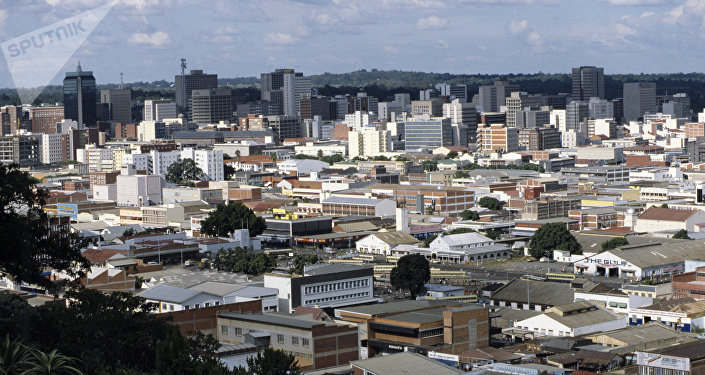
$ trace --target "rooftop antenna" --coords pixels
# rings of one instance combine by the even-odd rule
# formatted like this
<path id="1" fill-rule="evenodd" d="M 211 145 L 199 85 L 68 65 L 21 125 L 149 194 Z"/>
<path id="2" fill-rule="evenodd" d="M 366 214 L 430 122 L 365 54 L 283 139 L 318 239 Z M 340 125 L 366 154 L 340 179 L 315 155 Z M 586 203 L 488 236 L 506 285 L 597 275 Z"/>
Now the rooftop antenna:
<path id="1" fill-rule="evenodd" d="M 188 107 L 188 99 L 186 87 L 185 72 L 187 65 L 186 66 L 186 61 L 185 57 L 180 59 L 181 63 L 180 65 L 181 69 L 182 83 L 183 91 L 182 96 L 183 94 L 183 103 L 185 103 L 185 106 Z M 177 102 L 177 106 L 180 106 L 180 103 Z M 186 113 L 188 113 L 187 108 L 186 109 Z"/>
<path id="2" fill-rule="evenodd" d="M 120 82 L 118 86 L 118 89 L 125 89 L 125 87 L 123 81 L 123 72 L 121 72 L 120 75 Z"/>

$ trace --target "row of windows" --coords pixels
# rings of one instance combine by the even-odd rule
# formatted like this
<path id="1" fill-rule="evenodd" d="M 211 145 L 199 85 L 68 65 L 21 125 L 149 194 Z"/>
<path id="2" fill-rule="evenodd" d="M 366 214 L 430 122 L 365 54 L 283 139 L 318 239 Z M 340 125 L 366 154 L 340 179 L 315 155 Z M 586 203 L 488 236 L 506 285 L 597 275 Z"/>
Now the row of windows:
<path id="1" fill-rule="evenodd" d="M 369 279 L 362 280 L 357 280 L 344 282 L 340 282 L 321 285 L 306 287 L 304 289 L 304 294 L 310 294 L 340 290 L 354 288 L 365 287 L 369 286 Z"/>
<path id="2" fill-rule="evenodd" d="M 360 293 L 356 293 L 345 295 L 329 297 L 317 299 L 309 300 L 307 300 L 303 303 L 306 305 L 311 304 L 315 304 L 323 302 L 336 301 L 350 298 L 367 297 L 371 294 L 368 292 L 362 292 Z"/>
<path id="3" fill-rule="evenodd" d="M 298 346 L 300 342 L 302 347 L 310 347 L 310 339 L 306 338 L 302 338 L 295 336 L 291 336 L 291 344 Z M 243 329 L 239 327 L 233 327 L 233 333 L 237 336 L 243 336 Z M 227 335 L 230 331 L 230 327 L 226 325 L 221 325 L 221 333 Z M 285 340 L 284 334 L 277 334 L 277 343 L 283 344 Z M 249 334 L 255 330 L 249 329 L 248 332 Z"/>
<path id="4" fill-rule="evenodd" d="M 165 310 L 174 311 L 174 305 L 172 304 L 162 303 L 162 309 Z M 210 307 L 212 303 L 208 302 L 207 301 L 204 305 L 204 307 Z M 191 307 L 190 305 L 184 305 L 184 310 L 189 310 Z M 218 306 L 220 305 L 220 301 L 215 301 L 213 304 L 214 306 Z M 195 304 L 192 308 L 199 308 L 202 306 L 199 304 Z"/>
<path id="5" fill-rule="evenodd" d="M 284 352 L 295 356 L 298 357 L 312 359 L 312 354 L 308 353 L 297 352 L 293 351 L 283 350 Z"/>
<path id="6" fill-rule="evenodd" d="M 420 332 L 420 338 L 425 338 L 430 337 L 443 335 L 444 328 L 436 328 Z"/>

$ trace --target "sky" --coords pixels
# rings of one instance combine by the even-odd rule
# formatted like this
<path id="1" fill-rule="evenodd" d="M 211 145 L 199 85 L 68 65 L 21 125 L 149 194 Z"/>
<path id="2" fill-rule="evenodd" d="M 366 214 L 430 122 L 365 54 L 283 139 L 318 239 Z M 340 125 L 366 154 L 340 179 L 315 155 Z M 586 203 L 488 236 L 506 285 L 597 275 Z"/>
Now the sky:
<path id="1" fill-rule="evenodd" d="M 275 68 L 290 67 L 309 75 L 327 72 L 340 73 L 361 69 L 402 70 L 460 73 L 499 73 L 570 72 L 570 68 L 582 65 L 603 66 L 606 73 L 657 73 L 701 71 L 705 55 L 705 0 L 259 0 L 118 0 L 84 42 L 70 48 L 76 51 L 67 55 L 65 64 L 50 83 L 60 83 L 65 71 L 74 70 L 79 59 L 84 70 L 92 70 L 99 84 L 119 82 L 119 72 L 124 72 L 126 82 L 162 80 L 172 81 L 180 71 L 180 58 L 186 58 L 188 69 L 201 69 L 224 78 L 255 76 Z M 0 43 L 107 3 L 103 0 L 0 0 Z M 7 63 L 0 58 L 0 87 L 12 87 L 14 83 Z"/>

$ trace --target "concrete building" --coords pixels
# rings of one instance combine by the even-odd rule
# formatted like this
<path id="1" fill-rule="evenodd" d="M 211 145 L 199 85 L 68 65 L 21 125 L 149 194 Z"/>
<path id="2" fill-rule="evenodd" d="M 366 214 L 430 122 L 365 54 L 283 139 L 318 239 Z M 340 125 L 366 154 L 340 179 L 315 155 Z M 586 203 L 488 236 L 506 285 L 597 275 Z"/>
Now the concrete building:
<path id="1" fill-rule="evenodd" d="M 290 312 L 300 306 L 327 308 L 334 308 L 379 301 L 373 294 L 373 268 L 369 267 L 346 264 L 321 264 L 304 268 L 304 275 L 293 275 L 281 273 L 268 273 L 264 275 L 264 286 L 268 288 L 275 288 L 279 290 L 279 311 Z"/>
<path id="2" fill-rule="evenodd" d="M 587 129 L 585 129 L 584 121 L 589 117 L 589 107 L 587 102 L 577 101 L 573 101 L 566 106 L 566 118 L 565 129 L 559 129 L 560 132 L 572 130 L 583 133 L 583 134 L 587 134 Z"/>
<path id="3" fill-rule="evenodd" d="M 47 133 L 49 134 L 41 134 L 40 138 L 41 156 L 41 162 L 44 164 L 54 164 L 69 160 L 68 138 L 65 134 Z"/>
<path id="4" fill-rule="evenodd" d="M 467 129 L 467 141 L 461 139 L 458 143 L 462 146 L 466 146 L 466 143 L 475 143 L 477 136 L 477 124 L 475 108 L 472 103 L 463 102 L 459 99 L 455 99 L 450 103 L 443 103 L 443 117 L 451 119 L 451 126 L 457 126 L 464 125 Z"/>
<path id="5" fill-rule="evenodd" d="M 396 201 L 389 199 L 382 199 L 354 197 L 332 196 L 322 200 L 322 211 L 323 215 L 337 217 L 348 216 L 352 215 L 357 216 L 392 217 L 396 215 Z"/>
<path id="6" fill-rule="evenodd" d="M 449 146 L 453 145 L 453 135 L 451 123 L 451 119 L 447 118 L 430 118 L 422 119 L 424 117 L 418 117 L 419 119 L 405 122 L 405 146 L 407 150 L 414 149 L 434 149 L 443 146 Z"/>
<path id="7" fill-rule="evenodd" d="M 604 72 L 604 68 L 601 68 L 593 66 L 582 66 L 578 68 L 572 68 L 572 100 L 586 101 L 594 97 L 601 99 L 605 99 Z"/>
<path id="8" fill-rule="evenodd" d="M 280 140 L 283 140 L 289 138 L 299 138 L 301 133 L 300 132 L 300 122 L 298 116 L 278 115 L 274 115 L 270 116 L 266 116 L 271 130 L 277 135 Z"/>
<path id="9" fill-rule="evenodd" d="M 627 326 L 627 323 L 623 317 L 606 309 L 586 301 L 552 307 L 548 309 L 542 314 L 526 319 L 514 322 L 514 328 L 540 335 L 545 336 L 573 337 L 623 328 Z"/>
<path id="10" fill-rule="evenodd" d="M 57 123 L 61 122 L 64 118 L 64 106 L 42 106 L 40 107 L 32 107 L 29 112 L 29 116 L 31 123 L 31 128 L 33 133 L 53 134 L 58 132 L 57 129 Z"/>
<path id="11" fill-rule="evenodd" d="M 165 183 L 162 176 L 156 175 L 137 175 L 135 166 L 131 164 L 126 164 L 121 168 L 121 173 L 117 178 L 117 202 L 119 205 L 140 207 L 162 203 L 162 189 Z"/>
<path id="12" fill-rule="evenodd" d="M 211 181 L 219 181 L 224 180 L 224 173 L 223 152 L 219 150 L 199 150 L 191 148 L 186 148 L 181 151 L 181 160 L 189 158 L 193 160 L 198 167 L 202 170 L 205 175 L 205 179 Z"/>
<path id="13" fill-rule="evenodd" d="M 651 233 L 660 232 L 677 231 L 683 229 L 693 233 L 699 225 L 705 223 L 705 211 L 697 209 L 675 209 L 652 206 L 645 211 L 637 218 L 634 230 L 637 232 Z"/>
<path id="14" fill-rule="evenodd" d="M 80 127 L 87 126 L 92 126 L 96 124 L 97 117 L 96 115 L 97 107 L 96 103 L 98 98 L 96 91 L 96 81 L 91 71 L 83 71 L 79 62 L 76 72 L 66 72 L 66 76 L 63 81 L 64 107 L 64 119 L 76 120 Z"/>
<path id="15" fill-rule="evenodd" d="M 636 356 L 637 370 L 639 374 L 650 375 L 676 375 L 680 374 L 687 375 L 692 375 L 700 374 L 705 366 L 705 344 L 699 339 L 698 341 L 669 346 L 651 350 L 647 352 L 637 351 Z"/>
<path id="16" fill-rule="evenodd" d="M 589 117 L 593 119 L 614 119 L 614 106 L 612 102 L 608 100 L 597 98 L 599 97 L 590 97 L 588 103 L 589 113 Z"/>
<path id="17" fill-rule="evenodd" d="M 8 164 L 15 163 L 24 166 L 36 165 L 41 162 L 41 154 L 40 135 L 15 135 L 13 136 L 8 136 L 0 137 L 0 162 Z"/>
<path id="18" fill-rule="evenodd" d="M 487 152 L 501 150 L 505 152 L 511 152 L 519 150 L 518 137 L 518 129 L 506 126 L 502 124 L 478 124 L 477 136 L 477 140 L 482 150 Z"/>
<path id="19" fill-rule="evenodd" d="M 125 165 L 134 165 L 137 171 L 144 171 L 148 174 L 152 174 L 152 161 L 149 154 L 124 154 L 122 157 L 121 169 Z"/>
<path id="20" fill-rule="evenodd" d="M 411 101 L 411 114 L 413 117 L 422 116 L 426 115 L 432 117 L 443 117 L 443 101 L 439 99 L 434 99 L 432 100 L 427 100 Z"/>
<path id="21" fill-rule="evenodd" d="M 528 128 L 519 130 L 518 135 L 518 146 L 528 150 L 542 150 L 554 148 L 560 148 L 562 144 L 561 133 L 554 127 L 544 127 L 540 128 Z"/>
<path id="22" fill-rule="evenodd" d="M 274 104 L 274 111 L 271 111 L 272 107 L 270 107 L 270 114 L 275 115 L 297 116 L 301 114 L 300 106 L 300 102 L 302 95 L 311 95 L 311 79 L 308 77 L 304 77 L 303 73 L 294 71 L 294 69 L 277 69 L 274 73 L 261 73 L 261 83 L 262 99 Z"/>
<path id="23" fill-rule="evenodd" d="M 207 89 L 193 90 L 190 100 L 189 108 L 190 118 L 193 122 L 200 124 L 216 124 L 221 121 L 229 121 L 233 118 L 232 99 L 232 90 L 228 88 L 214 88 L 212 89 Z"/>
<path id="24" fill-rule="evenodd" d="M 143 121 L 152 121 L 161 122 L 165 119 L 172 118 L 177 118 L 178 111 L 176 103 L 168 99 L 160 99 L 156 100 L 144 100 L 143 117 Z"/>
<path id="25" fill-rule="evenodd" d="M 121 81 L 117 88 L 113 89 L 106 89 L 100 90 L 100 103 L 104 105 L 107 112 L 107 120 L 126 124 L 132 122 L 131 99 L 131 90 L 126 88 L 122 82 L 122 72 L 121 75 Z"/>
<path id="26" fill-rule="evenodd" d="M 348 132 L 348 149 L 349 157 L 354 158 L 358 156 L 374 156 L 392 151 L 392 145 L 390 132 L 385 130 L 376 130 L 371 128 Z"/>
<path id="27" fill-rule="evenodd" d="M 355 246 L 357 251 L 361 253 L 367 253 L 384 255 L 388 256 L 392 254 L 392 249 L 401 244 L 412 245 L 418 243 L 418 239 L 407 233 L 397 231 L 399 232 L 383 232 L 373 233 L 356 242 Z"/>
<path id="28" fill-rule="evenodd" d="M 564 217 L 568 217 L 569 211 L 574 210 L 579 210 L 581 207 L 581 199 L 575 198 L 565 198 L 544 197 L 530 201 L 527 201 L 522 212 L 522 220 L 540 220 Z"/>
<path id="29" fill-rule="evenodd" d="M 165 175 L 168 173 L 168 169 L 172 164 L 181 160 L 181 151 L 165 151 L 161 152 L 157 150 L 151 150 L 149 154 L 151 165 L 150 174 L 161 175 Z"/>
<path id="30" fill-rule="evenodd" d="M 204 74 L 202 70 L 192 70 L 187 74 L 175 76 L 175 101 L 177 105 L 182 111 L 187 111 L 192 95 L 193 90 L 208 90 L 217 88 L 218 85 L 217 80 L 218 79 L 217 74 Z"/>
<path id="31" fill-rule="evenodd" d="M 653 114 L 657 112 L 656 89 L 656 84 L 653 82 L 639 82 L 635 83 L 625 83 L 623 88 L 624 108 L 624 117 L 625 121 L 635 121 L 641 118 L 646 114 Z"/>
<path id="32" fill-rule="evenodd" d="M 666 300 L 662 300 L 652 305 L 629 309 L 628 318 L 629 325 L 640 325 L 655 321 L 682 332 L 692 332 L 697 330 L 701 327 L 705 326 L 705 301 L 697 301 L 692 298 L 677 298 Z"/>
<path id="33" fill-rule="evenodd" d="M 310 370 L 326 368 L 346 364 L 359 358 L 359 340 L 357 327 L 336 324 L 298 315 L 276 313 L 256 314 L 247 314 L 228 312 L 218 312 L 217 316 L 218 324 L 218 341 L 230 344 L 249 344 L 255 347 L 266 346 L 293 354 L 298 364 L 302 370 Z"/>
<path id="34" fill-rule="evenodd" d="M 374 114 L 367 112 L 360 111 L 356 111 L 350 114 L 346 114 L 345 117 L 344 124 L 348 127 L 354 130 L 361 130 L 369 126 L 373 123 L 374 118 Z"/>

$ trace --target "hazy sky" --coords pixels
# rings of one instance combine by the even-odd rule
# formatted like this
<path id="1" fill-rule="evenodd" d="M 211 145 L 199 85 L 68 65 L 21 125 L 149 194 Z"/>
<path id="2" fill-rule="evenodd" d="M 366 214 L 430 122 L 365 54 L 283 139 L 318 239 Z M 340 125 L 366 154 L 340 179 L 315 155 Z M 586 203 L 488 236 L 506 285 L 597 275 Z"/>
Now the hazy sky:
<path id="1" fill-rule="evenodd" d="M 121 70 L 127 82 L 172 79 L 179 70 L 179 58 L 186 57 L 189 68 L 218 73 L 220 77 L 252 76 L 276 67 L 293 67 L 307 74 L 350 71 L 363 68 L 393 69 L 461 73 L 569 72 L 571 67 L 582 65 L 604 66 L 606 73 L 643 72 L 683 72 L 702 71 L 705 60 L 705 0 L 288 0 L 241 1 L 237 0 L 120 0 L 66 64 L 72 70 L 79 58 L 85 70 L 93 70 L 99 83 L 118 82 Z M 101 0 L 0 0 L 0 41 L 12 38 L 106 3 Z M 3 60 L 0 64 L 0 87 L 11 86 L 7 66 Z M 62 72 L 53 81 L 60 82 Z"/>

